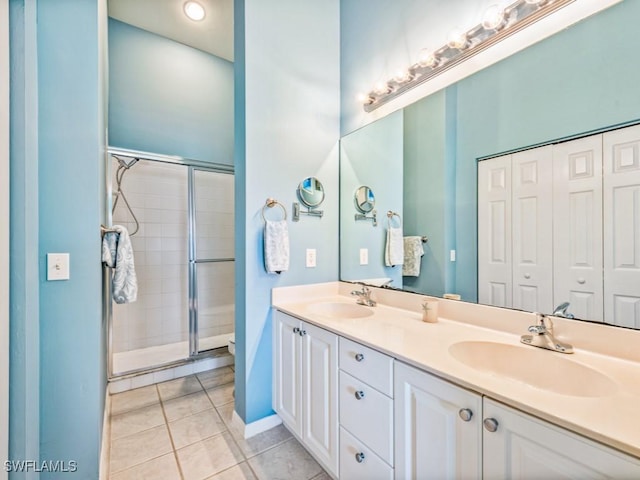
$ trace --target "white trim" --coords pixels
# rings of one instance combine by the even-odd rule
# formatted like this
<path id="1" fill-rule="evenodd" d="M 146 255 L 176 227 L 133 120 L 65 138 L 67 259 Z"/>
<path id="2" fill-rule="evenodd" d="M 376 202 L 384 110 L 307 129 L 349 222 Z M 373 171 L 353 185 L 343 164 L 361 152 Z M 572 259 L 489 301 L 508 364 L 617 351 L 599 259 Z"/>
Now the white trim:
<path id="1" fill-rule="evenodd" d="M 100 455 L 99 476 L 99 480 L 108 480 L 110 473 L 110 460 L 111 450 L 110 446 L 111 432 L 111 424 L 110 420 L 111 414 L 111 397 L 109 385 L 106 387 L 105 392 L 105 406 L 104 410 L 102 434 Z"/>
<path id="2" fill-rule="evenodd" d="M 231 422 L 233 427 L 239 431 L 245 439 L 249 438 L 268 430 L 281 424 L 283 422 L 277 414 L 273 414 L 246 425 L 244 422 L 234 409 Z"/>
<path id="3" fill-rule="evenodd" d="M 9 120 L 9 94 L 9 4 L 8 0 L 0 0 L 0 166 L 0 407 L 0 461 L 8 460 L 8 445 L 9 363 L 9 218 Z M 0 480 L 8 479 L 8 473 L 0 469 Z"/>

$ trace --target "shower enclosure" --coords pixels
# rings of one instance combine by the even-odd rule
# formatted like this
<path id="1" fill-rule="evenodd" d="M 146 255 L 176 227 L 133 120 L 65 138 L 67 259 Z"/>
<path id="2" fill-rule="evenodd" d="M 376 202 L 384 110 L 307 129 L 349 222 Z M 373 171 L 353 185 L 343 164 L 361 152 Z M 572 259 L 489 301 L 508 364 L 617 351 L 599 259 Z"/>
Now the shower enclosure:
<path id="1" fill-rule="evenodd" d="M 111 225 L 124 225 L 131 234 L 138 284 L 138 300 L 129 304 L 114 304 L 107 286 L 105 291 L 109 332 L 109 378 L 115 378 L 181 364 L 201 357 L 225 353 L 234 329 L 234 235 L 233 166 L 185 160 L 180 158 L 119 149 L 109 149 L 108 164 L 111 181 L 108 187 L 108 199 L 112 213 Z"/>

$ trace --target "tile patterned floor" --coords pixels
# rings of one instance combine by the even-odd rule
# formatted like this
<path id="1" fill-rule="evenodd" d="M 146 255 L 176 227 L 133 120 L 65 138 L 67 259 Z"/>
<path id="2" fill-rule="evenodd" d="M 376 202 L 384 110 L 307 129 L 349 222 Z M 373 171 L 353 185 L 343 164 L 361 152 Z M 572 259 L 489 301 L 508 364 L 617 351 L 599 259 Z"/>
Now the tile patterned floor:
<path id="1" fill-rule="evenodd" d="M 232 425 L 234 373 L 232 367 L 224 367 L 194 375 L 112 395 L 110 480 L 143 479 L 164 480 L 322 480 L 331 478 L 282 425 L 276 427 L 249 439 L 244 439 Z"/>

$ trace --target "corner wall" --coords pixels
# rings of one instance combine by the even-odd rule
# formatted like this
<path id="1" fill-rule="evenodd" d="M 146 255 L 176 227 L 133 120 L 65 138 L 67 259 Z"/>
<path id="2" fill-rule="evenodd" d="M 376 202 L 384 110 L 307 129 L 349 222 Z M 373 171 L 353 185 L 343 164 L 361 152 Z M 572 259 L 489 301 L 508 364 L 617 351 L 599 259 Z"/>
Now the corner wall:
<path id="1" fill-rule="evenodd" d="M 235 53 L 236 79 L 236 283 L 236 411 L 247 424 L 272 414 L 271 288 L 280 286 L 331 281 L 338 279 L 338 175 L 340 26 L 339 25 L 339 0 L 238 0 L 235 12 L 236 34 Z M 291 250 L 290 270 L 279 275 L 269 275 L 264 271 L 262 209 L 268 197 L 273 197 L 284 205 L 288 213 Z M 325 187 L 326 197 L 321 207 L 326 213 L 321 219 L 303 216 L 298 224 L 291 222 L 291 204 L 296 200 L 296 186 L 307 176 L 317 176 Z M 317 269 L 307 269 L 304 263 L 306 248 L 317 248 Z M 271 219 L 281 218 L 280 209 L 268 209 L 266 215 Z"/>

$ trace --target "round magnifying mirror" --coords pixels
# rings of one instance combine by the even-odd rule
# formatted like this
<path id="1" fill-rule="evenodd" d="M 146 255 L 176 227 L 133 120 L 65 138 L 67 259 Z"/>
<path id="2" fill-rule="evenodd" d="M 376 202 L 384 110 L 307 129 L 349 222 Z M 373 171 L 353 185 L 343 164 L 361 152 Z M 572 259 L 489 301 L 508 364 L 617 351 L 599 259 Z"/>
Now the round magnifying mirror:
<path id="1" fill-rule="evenodd" d="M 372 211 L 375 205 L 375 197 L 373 192 L 370 187 L 366 186 L 361 186 L 355 191 L 354 198 L 356 207 L 360 212 L 364 213 L 368 213 Z"/>
<path id="2" fill-rule="evenodd" d="M 299 185 L 297 190 L 298 196 L 302 204 L 309 208 L 314 208 L 320 205 L 323 201 L 325 197 L 324 189 L 322 184 L 316 177 L 307 177 Z"/>

